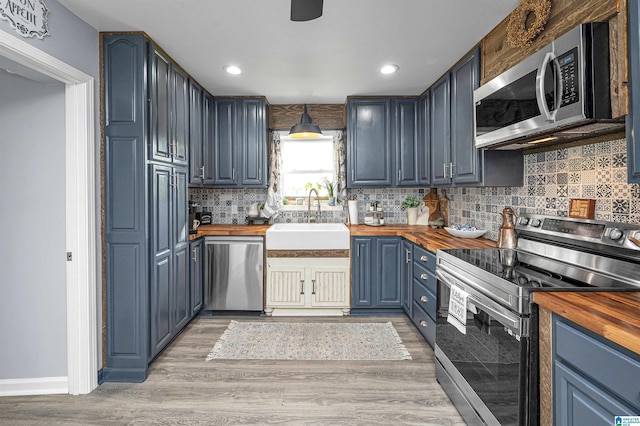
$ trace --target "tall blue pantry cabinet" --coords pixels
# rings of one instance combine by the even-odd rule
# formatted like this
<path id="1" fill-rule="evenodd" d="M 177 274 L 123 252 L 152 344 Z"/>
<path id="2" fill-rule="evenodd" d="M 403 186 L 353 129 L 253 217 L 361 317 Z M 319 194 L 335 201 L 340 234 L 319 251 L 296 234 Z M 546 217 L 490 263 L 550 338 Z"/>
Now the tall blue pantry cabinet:
<path id="1" fill-rule="evenodd" d="M 145 381 L 149 363 L 193 317 L 192 298 L 189 279 L 191 252 L 188 239 L 187 208 L 189 126 L 189 76 L 163 52 L 142 34 L 102 34 L 103 65 L 104 133 L 104 183 L 106 284 L 106 364 L 102 374 L 105 381 Z"/>

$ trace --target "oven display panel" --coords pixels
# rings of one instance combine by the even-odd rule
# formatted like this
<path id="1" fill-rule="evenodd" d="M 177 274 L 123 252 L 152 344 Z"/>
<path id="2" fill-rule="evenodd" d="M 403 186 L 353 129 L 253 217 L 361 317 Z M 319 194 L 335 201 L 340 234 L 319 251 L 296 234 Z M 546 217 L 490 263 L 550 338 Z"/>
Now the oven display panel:
<path id="1" fill-rule="evenodd" d="M 569 221 L 560 219 L 545 218 L 542 226 L 542 230 L 552 231 L 555 232 L 580 236 L 584 237 L 600 239 L 603 235 L 606 227 L 604 224 L 599 224 Z"/>

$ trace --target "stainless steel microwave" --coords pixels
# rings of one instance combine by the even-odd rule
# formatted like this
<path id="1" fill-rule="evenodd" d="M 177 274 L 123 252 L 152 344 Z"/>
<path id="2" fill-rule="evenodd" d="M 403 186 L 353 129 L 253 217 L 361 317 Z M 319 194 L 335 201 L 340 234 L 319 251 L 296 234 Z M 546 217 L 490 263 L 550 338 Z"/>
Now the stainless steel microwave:
<path id="1" fill-rule="evenodd" d="M 523 145 L 562 138 L 557 135 L 546 138 L 551 133 L 575 128 L 588 124 L 586 133 L 609 128 L 610 124 L 598 126 L 598 122 L 611 122 L 609 39 L 608 23 L 599 22 L 582 24 L 558 38 L 551 43 L 474 91 L 475 144 L 477 148 L 522 148 Z M 579 129 L 566 134 L 580 134 Z"/>

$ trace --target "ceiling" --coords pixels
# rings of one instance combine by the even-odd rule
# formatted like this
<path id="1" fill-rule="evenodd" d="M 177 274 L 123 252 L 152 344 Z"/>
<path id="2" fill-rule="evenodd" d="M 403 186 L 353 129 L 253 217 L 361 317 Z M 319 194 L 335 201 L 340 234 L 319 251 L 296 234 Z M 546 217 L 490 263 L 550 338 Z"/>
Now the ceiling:
<path id="1" fill-rule="evenodd" d="M 518 5 L 519 0 L 324 0 L 324 14 L 318 19 L 306 22 L 290 22 L 290 0 L 58 0 L 65 6 L 99 31 L 144 31 L 177 62 L 214 96 L 266 96 L 271 104 L 324 103 L 344 103 L 348 95 L 419 95 L 477 43 Z M 382 75 L 378 70 L 385 63 L 397 64 L 400 68 L 394 75 Z M 222 70 L 226 64 L 235 64 L 243 69 L 242 75 L 232 76 Z"/>

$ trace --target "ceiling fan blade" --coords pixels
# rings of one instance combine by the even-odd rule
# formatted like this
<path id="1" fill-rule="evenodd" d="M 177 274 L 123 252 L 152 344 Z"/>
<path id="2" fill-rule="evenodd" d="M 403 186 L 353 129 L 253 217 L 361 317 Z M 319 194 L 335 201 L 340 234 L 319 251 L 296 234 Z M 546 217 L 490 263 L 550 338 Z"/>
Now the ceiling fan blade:
<path id="1" fill-rule="evenodd" d="M 322 16 L 323 8 L 323 0 L 291 0 L 291 21 L 299 22 L 312 20 L 318 18 Z"/>

